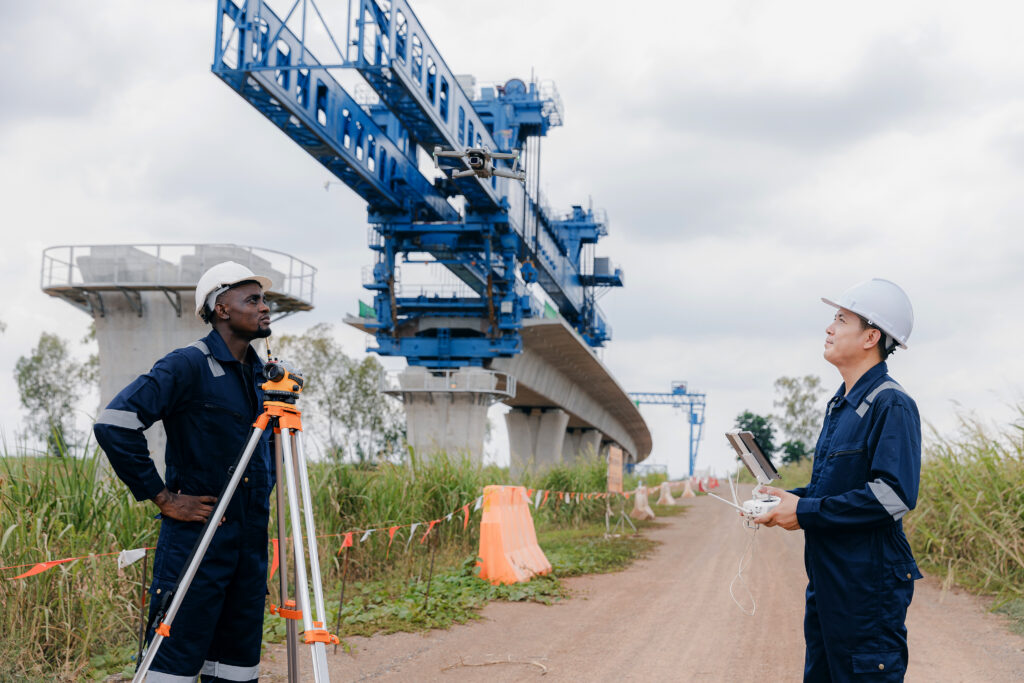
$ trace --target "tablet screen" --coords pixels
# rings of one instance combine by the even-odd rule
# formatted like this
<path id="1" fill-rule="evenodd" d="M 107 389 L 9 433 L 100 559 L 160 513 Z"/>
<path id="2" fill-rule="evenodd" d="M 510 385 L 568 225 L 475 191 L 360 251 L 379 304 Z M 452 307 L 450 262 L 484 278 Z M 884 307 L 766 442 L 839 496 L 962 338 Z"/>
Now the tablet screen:
<path id="1" fill-rule="evenodd" d="M 771 461 L 764 455 L 751 432 L 736 429 L 726 433 L 728 440 L 748 470 L 760 484 L 766 484 L 773 480 L 781 478 Z"/>

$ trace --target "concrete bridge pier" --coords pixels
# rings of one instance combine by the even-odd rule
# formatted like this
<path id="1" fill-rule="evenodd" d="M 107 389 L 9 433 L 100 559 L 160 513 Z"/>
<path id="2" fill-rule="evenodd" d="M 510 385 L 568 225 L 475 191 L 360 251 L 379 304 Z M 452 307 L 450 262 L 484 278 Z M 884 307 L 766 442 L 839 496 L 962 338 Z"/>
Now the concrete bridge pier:
<path id="1" fill-rule="evenodd" d="M 386 393 L 402 399 L 406 413 L 407 441 L 417 455 L 444 453 L 451 455 L 468 454 L 474 462 L 482 462 L 489 408 L 493 403 L 515 395 L 515 380 L 507 375 L 476 367 L 465 367 L 454 370 L 431 371 L 421 366 L 409 366 L 397 376 L 397 388 L 392 386 L 385 389 Z"/>
<path id="2" fill-rule="evenodd" d="M 593 457 L 601 452 L 602 433 L 598 430 L 590 428 L 570 428 L 566 430 L 562 450 L 562 461 L 571 462 L 579 458 Z"/>
<path id="3" fill-rule="evenodd" d="M 505 415 L 510 447 L 510 472 L 514 482 L 527 470 L 541 469 L 562 462 L 563 451 L 570 414 L 558 408 L 539 408 L 525 409 L 517 408 L 510 411 Z"/>

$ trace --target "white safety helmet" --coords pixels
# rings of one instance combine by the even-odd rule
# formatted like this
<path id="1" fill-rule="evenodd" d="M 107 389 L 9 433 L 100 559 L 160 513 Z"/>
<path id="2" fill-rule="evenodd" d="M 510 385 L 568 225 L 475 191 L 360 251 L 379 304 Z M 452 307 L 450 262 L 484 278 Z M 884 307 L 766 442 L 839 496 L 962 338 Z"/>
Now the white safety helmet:
<path id="1" fill-rule="evenodd" d="M 233 261 L 226 261 L 210 267 L 200 278 L 195 289 L 196 316 L 203 320 L 202 312 L 205 305 L 209 305 L 211 311 L 217 297 L 232 286 L 245 281 L 254 281 L 260 284 L 265 293 L 272 287 L 272 282 L 269 278 L 255 275 L 249 268 Z"/>
<path id="2" fill-rule="evenodd" d="M 848 289 L 835 301 L 822 297 L 822 301 L 828 305 L 849 310 L 864 318 L 872 325 L 877 327 L 889 337 L 901 348 L 906 349 L 906 343 L 913 329 L 914 319 L 912 306 L 908 296 L 899 286 L 888 280 L 876 278 L 856 284 Z M 892 344 L 886 344 L 887 351 Z"/>

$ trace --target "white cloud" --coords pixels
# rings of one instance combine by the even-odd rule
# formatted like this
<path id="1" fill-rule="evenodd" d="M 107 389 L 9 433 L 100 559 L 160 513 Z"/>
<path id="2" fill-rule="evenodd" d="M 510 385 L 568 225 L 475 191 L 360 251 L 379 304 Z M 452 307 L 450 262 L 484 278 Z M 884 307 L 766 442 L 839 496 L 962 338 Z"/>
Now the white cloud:
<path id="1" fill-rule="evenodd" d="M 709 395 L 704 454 L 716 467 L 730 461 L 721 433 L 741 410 L 772 411 L 772 380 L 781 375 L 819 374 L 831 388 L 838 376 L 819 356 L 828 311 L 817 299 L 872 275 L 893 278 L 910 292 L 918 318 L 910 349 L 893 357 L 891 372 L 915 394 L 924 416 L 945 430 L 954 424 L 953 401 L 995 419 L 1010 419 L 1024 365 L 1015 343 L 1024 331 L 1016 311 L 1024 293 L 1021 183 L 1024 178 L 1024 57 L 1017 34 L 1024 7 L 1014 2 L 947 3 L 693 2 L 648 4 L 474 0 L 414 0 L 413 8 L 455 73 L 473 73 L 482 81 L 536 76 L 556 80 L 566 106 L 566 124 L 543 141 L 541 183 L 554 207 L 593 203 L 610 211 L 612 234 L 597 250 L 625 266 L 627 287 L 601 300 L 616 335 L 603 357 L 629 390 L 668 390 L 670 380 L 685 379 Z M 331 320 L 349 351 L 362 351 L 364 337 L 337 324 L 361 296 L 360 267 L 369 262 L 364 204 L 354 193 L 336 186 L 322 191 L 328 173 L 209 72 L 214 26 L 210 2 L 198 1 L 160 8 L 121 0 L 96 6 L 7 3 L 0 12 L 10 36 L 0 47 L 7 69 L 0 77 L 6 100 L 0 116 L 0 193 L 5 209 L 0 275 L 7 295 L 0 317 L 9 326 L 0 339 L 1 427 L 10 435 L 19 415 L 11 369 L 45 329 L 77 341 L 89 319 L 38 291 L 41 250 L 54 244 L 120 242 L 235 242 L 283 250 L 318 266 L 317 311 L 282 322 L 283 331 Z M 655 435 L 655 458 L 680 473 L 686 428 L 681 417 L 644 408 Z"/>

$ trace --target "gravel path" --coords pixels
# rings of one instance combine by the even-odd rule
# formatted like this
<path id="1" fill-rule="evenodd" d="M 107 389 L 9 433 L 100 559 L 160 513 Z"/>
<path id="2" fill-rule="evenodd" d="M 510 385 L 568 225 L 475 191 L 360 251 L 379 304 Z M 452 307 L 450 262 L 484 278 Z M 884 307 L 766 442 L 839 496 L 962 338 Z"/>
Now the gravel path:
<path id="1" fill-rule="evenodd" d="M 745 680 L 800 681 L 803 661 L 802 615 L 805 578 L 802 562 L 803 533 L 761 528 L 755 535 L 741 526 L 733 509 L 717 501 L 705 497 L 685 500 L 690 509 L 684 515 L 665 519 L 665 526 L 646 532 L 661 544 L 651 556 L 620 573 L 582 577 L 565 581 L 574 597 L 556 605 L 492 603 L 482 611 L 482 621 L 422 634 L 401 634 L 349 639 L 354 653 L 329 657 L 332 681 L 632 681 L 732 681 Z M 959 591 L 943 591 L 935 579 L 919 581 L 908 619 L 911 659 L 907 682 L 995 682 L 1024 680 L 1024 638 L 1008 631 L 1004 618 L 987 612 L 987 601 Z M 753 617 L 743 613 L 730 596 L 729 585 L 752 534 L 755 538 L 753 562 L 744 574 L 757 605 Z M 267 648 L 261 681 L 286 681 L 283 647 Z M 302 652 L 303 680 L 313 680 L 308 668 L 308 654 Z M 749 608 L 749 596 L 737 586 L 735 596 Z"/>

